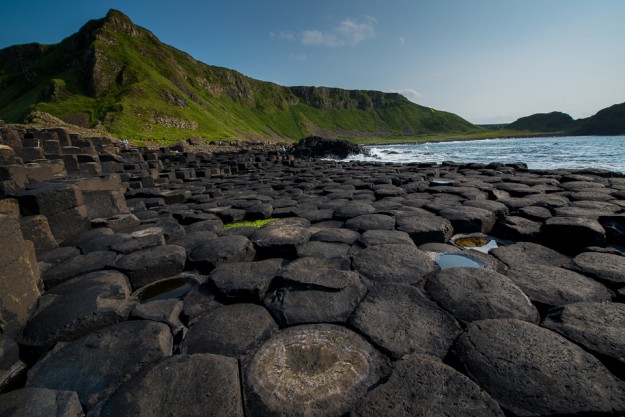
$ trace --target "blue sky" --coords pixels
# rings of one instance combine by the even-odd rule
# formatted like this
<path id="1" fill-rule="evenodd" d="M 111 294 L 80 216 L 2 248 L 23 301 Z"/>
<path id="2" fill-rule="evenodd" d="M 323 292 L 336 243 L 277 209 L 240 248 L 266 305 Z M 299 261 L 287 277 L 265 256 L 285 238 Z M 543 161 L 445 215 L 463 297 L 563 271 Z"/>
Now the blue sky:
<path id="1" fill-rule="evenodd" d="M 530 114 L 557 110 L 571 114 L 574 118 L 587 117 L 608 106 L 625 101 L 625 0 L 329 0 L 177 0 L 109 0 L 32 0 L 28 1 L 0 0 L 0 47 L 30 42 L 55 43 L 74 33 L 89 20 L 103 17 L 111 7 L 126 14 L 137 24 L 150 30 L 164 42 L 188 53 L 200 61 L 233 69 L 251 77 L 284 85 L 307 85 L 400 92 L 419 104 L 453 112 L 474 123 L 510 122 Z"/>

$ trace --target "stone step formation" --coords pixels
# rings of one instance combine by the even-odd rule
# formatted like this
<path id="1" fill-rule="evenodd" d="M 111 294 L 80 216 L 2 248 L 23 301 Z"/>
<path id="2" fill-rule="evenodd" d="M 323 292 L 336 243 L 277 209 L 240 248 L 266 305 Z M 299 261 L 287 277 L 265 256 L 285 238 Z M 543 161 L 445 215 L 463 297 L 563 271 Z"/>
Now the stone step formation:
<path id="1" fill-rule="evenodd" d="M 3 125 L 0 150 L 0 415 L 117 416 L 187 415 L 192 416 L 405 416 L 424 415 L 509 416 L 624 415 L 625 407 L 625 180 L 619 173 L 599 170 L 528 170 L 524 164 L 429 163 L 389 164 L 302 159 L 262 146 L 227 153 L 133 147 L 109 138 L 79 136 L 62 129 L 35 129 Z M 491 238 L 499 244 L 485 253 L 452 244 L 459 233 Z M 479 268 L 459 267 L 442 269 L 436 262 L 444 253 L 466 258 Z M 272 219 L 263 226 L 223 227 L 234 221 Z"/>

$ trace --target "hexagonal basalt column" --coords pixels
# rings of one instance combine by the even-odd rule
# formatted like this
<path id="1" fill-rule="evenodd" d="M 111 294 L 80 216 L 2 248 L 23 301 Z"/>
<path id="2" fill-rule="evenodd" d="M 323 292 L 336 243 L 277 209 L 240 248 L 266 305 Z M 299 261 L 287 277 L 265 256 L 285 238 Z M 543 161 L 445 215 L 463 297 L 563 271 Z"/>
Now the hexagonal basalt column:
<path id="1" fill-rule="evenodd" d="M 339 326 L 323 324 L 293 327 L 281 332 L 262 345 L 246 362 L 244 370 L 244 391 L 248 416 L 287 416 L 291 415 L 310 416 L 342 415 L 348 412 L 361 397 L 376 383 L 389 372 L 388 359 L 376 350 L 358 334 Z"/>

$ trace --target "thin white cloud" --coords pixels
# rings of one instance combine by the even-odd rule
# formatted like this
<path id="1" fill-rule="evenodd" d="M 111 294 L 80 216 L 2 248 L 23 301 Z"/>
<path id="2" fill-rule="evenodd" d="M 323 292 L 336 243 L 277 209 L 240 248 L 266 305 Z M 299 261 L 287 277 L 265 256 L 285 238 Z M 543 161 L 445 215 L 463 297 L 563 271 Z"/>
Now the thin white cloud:
<path id="1" fill-rule="evenodd" d="M 320 46 L 333 48 L 344 46 L 355 46 L 367 40 L 374 38 L 376 34 L 375 29 L 378 21 L 373 17 L 369 16 L 365 16 L 363 20 L 359 21 L 355 19 L 347 18 L 340 22 L 338 26 L 329 31 L 311 30 L 302 31 L 300 35 L 297 35 L 292 32 L 288 32 L 270 33 L 271 37 L 283 40 L 290 40 L 288 41 L 299 40 L 303 45 L 312 46 Z"/>
<path id="2" fill-rule="evenodd" d="M 400 44 L 405 44 L 406 41 L 404 37 L 399 37 L 399 40 Z"/>

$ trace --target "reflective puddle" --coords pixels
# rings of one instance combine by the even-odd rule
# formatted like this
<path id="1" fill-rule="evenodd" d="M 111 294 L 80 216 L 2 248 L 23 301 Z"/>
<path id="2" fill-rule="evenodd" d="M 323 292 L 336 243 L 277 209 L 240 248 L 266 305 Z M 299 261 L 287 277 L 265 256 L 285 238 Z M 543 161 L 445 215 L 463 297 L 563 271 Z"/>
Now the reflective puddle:
<path id="1" fill-rule="evenodd" d="M 190 291 L 197 282 L 188 279 L 180 278 L 175 278 L 153 283 L 139 290 L 136 295 L 139 301 L 143 303 L 144 302 L 172 299 L 176 298 L 180 299 Z"/>
<path id="2" fill-rule="evenodd" d="M 487 265 L 466 255 L 461 254 L 447 253 L 442 253 L 437 255 L 435 259 L 435 263 L 438 264 L 441 269 L 446 269 L 459 267 L 478 268 L 483 268 Z"/>
<path id="3" fill-rule="evenodd" d="M 497 241 L 486 236 L 468 236 L 464 237 L 460 237 L 452 241 L 457 246 L 464 249 L 470 249 L 479 251 L 484 253 L 488 253 L 491 249 L 499 247 Z"/>

